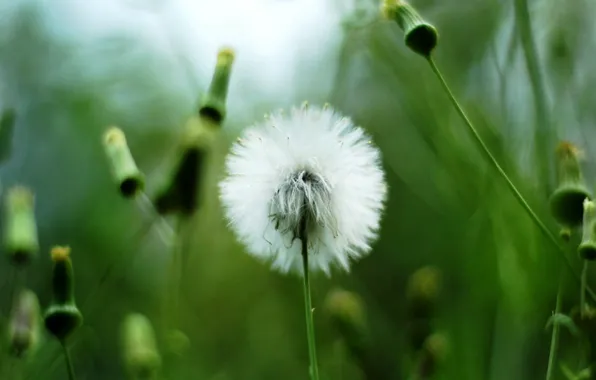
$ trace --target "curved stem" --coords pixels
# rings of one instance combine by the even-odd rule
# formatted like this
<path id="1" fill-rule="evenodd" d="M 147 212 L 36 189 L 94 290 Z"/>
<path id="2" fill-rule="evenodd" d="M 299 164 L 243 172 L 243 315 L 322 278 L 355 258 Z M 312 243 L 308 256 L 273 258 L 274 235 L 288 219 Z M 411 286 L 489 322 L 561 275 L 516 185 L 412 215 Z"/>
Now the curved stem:
<path id="1" fill-rule="evenodd" d="M 305 230 L 305 220 L 302 220 L 300 228 L 301 252 L 302 256 L 304 276 L 303 277 L 303 284 L 305 307 L 305 312 L 308 344 L 310 363 L 310 374 L 311 380 L 319 380 L 318 368 L 316 350 L 315 334 L 310 285 L 309 267 L 308 256 L 308 242 Z"/>
<path id="2" fill-rule="evenodd" d="M 76 378 L 75 374 L 74 369 L 69 351 L 65 341 L 60 342 L 63 348 L 63 351 L 67 368 L 68 372 L 68 376 L 69 380 L 75 380 Z"/>
<path id="3" fill-rule="evenodd" d="M 560 332 L 560 327 L 559 323 L 554 323 L 552 332 L 551 337 L 551 342 L 550 346 L 548 363 L 546 375 L 546 380 L 553 380 L 553 374 L 556 358 L 556 354 L 558 349 L 558 345 Z M 559 285 L 556 301 L 555 314 L 559 314 L 561 312 L 562 304 L 562 296 L 564 280 L 562 279 Z"/>
<path id="4" fill-rule="evenodd" d="M 428 61 L 432 70 L 439 80 L 445 92 L 459 115 L 465 123 L 477 144 L 483 153 L 491 164 L 503 179 L 514 196 L 538 227 L 543 234 L 557 249 L 563 258 L 566 265 L 577 281 L 580 278 L 574 270 L 572 265 L 563 248 L 559 243 L 555 236 L 541 220 L 535 212 L 498 162 L 480 135 L 467 116 L 452 92 L 433 59 L 429 56 Z M 591 298 L 596 301 L 596 294 L 587 286 L 586 291 L 590 294 Z"/>

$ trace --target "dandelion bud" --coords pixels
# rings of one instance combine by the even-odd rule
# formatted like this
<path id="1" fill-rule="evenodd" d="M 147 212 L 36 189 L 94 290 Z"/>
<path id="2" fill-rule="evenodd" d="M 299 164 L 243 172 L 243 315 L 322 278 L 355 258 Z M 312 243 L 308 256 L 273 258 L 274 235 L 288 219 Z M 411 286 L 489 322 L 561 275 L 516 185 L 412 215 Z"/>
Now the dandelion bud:
<path id="1" fill-rule="evenodd" d="M 154 203 L 157 210 L 160 214 L 165 214 L 178 211 L 185 215 L 190 215 L 198 208 L 199 194 L 198 195 L 208 149 L 214 138 L 217 125 L 209 119 L 203 119 L 196 117 L 191 117 L 186 125 L 185 132 L 176 164 L 162 191 L 158 193 Z"/>
<path id="2" fill-rule="evenodd" d="M 424 21 L 413 6 L 403 1 L 399 0 L 384 0 L 382 7 L 382 12 L 386 18 L 394 20 L 404 32 L 405 36 L 404 39 L 406 44 L 410 49 L 426 58 L 430 57 L 432 50 L 436 47 L 438 40 L 438 32 L 432 25 Z"/>
<path id="3" fill-rule="evenodd" d="M 145 379 L 149 379 L 153 377 L 159 369 L 161 364 L 161 358 L 157 348 L 153 328 L 148 318 L 143 315 L 134 313 L 136 314 L 130 314 L 124 319 L 122 330 L 123 354 L 124 360 L 129 372 L 134 378 Z"/>
<path id="4" fill-rule="evenodd" d="M 410 276 L 407 291 L 407 296 L 408 330 L 411 348 L 416 351 L 420 349 L 423 343 L 432 331 L 432 320 L 435 314 L 435 309 L 436 303 L 440 294 L 441 280 L 441 273 L 439 269 L 431 266 L 420 268 Z"/>
<path id="5" fill-rule="evenodd" d="M 125 197 L 131 197 L 143 190 L 144 184 L 144 177 L 138 168 L 131 153 L 127 144 L 126 138 L 122 130 L 116 127 L 110 127 L 104 135 L 104 145 L 105 153 L 109 161 L 112 175 L 119 187 L 120 193 Z"/>
<path id="6" fill-rule="evenodd" d="M 33 349 L 38 341 L 39 337 L 39 318 L 40 310 L 37 296 L 31 290 L 23 290 L 17 299 L 13 308 L 9 322 L 8 332 L 9 342 L 9 347 L 12 354 L 17 357 L 22 357 Z"/>
<path id="7" fill-rule="evenodd" d="M 74 276 L 72 264 L 70 257 L 70 248 L 66 247 L 54 247 L 51 252 L 52 260 L 54 262 L 52 278 L 52 284 L 53 298 L 51 303 L 45 313 L 44 320 L 46 329 L 59 340 L 63 341 L 82 324 L 83 317 L 76 305 L 74 294 Z"/>
<path id="8" fill-rule="evenodd" d="M 361 299 L 354 293 L 340 289 L 333 289 L 328 295 L 325 304 L 327 310 L 333 321 L 341 332 L 346 338 L 351 346 L 353 344 L 357 345 L 361 343 L 362 339 L 362 335 L 365 328 L 365 317 L 363 304 Z"/>
<path id="9" fill-rule="evenodd" d="M 14 129 L 14 125 L 16 121 L 16 113 L 14 109 L 10 108 L 9 109 L 5 109 L 0 117 L 0 163 L 4 162 L 9 159 L 12 149 L 12 138 Z"/>
<path id="10" fill-rule="evenodd" d="M 419 379 L 426 379 L 431 377 L 435 374 L 437 367 L 444 359 L 448 351 L 448 342 L 446 336 L 440 333 L 434 333 L 428 337 L 425 341 L 421 352 L 419 358 L 417 371 Z"/>
<path id="11" fill-rule="evenodd" d="M 579 161 L 580 154 L 578 149 L 572 144 L 568 142 L 562 142 L 557 149 L 558 171 L 558 186 L 550 198 L 550 204 L 551 212 L 556 221 L 562 225 L 570 227 L 578 226 L 582 223 L 583 207 L 583 203 L 586 198 L 591 199 L 591 195 L 584 183 Z"/>
<path id="12" fill-rule="evenodd" d="M 11 261 L 16 265 L 23 265 L 27 263 L 36 255 L 39 248 L 36 222 L 34 212 L 34 197 L 30 190 L 24 187 L 17 186 L 10 189 L 8 193 L 6 203 L 5 226 L 4 236 L 6 249 Z"/>
<path id="13" fill-rule="evenodd" d="M 579 255 L 585 260 L 596 260 L 596 204 L 586 198 L 583 203 L 583 234 L 582 241 L 578 248 Z"/>
<path id="14" fill-rule="evenodd" d="M 203 98 L 200 104 L 199 113 L 202 117 L 213 120 L 216 123 L 221 123 L 226 115 L 226 101 L 232 66 L 234 59 L 234 51 L 229 48 L 223 48 L 218 52 L 217 61 L 215 69 L 208 93 Z"/>

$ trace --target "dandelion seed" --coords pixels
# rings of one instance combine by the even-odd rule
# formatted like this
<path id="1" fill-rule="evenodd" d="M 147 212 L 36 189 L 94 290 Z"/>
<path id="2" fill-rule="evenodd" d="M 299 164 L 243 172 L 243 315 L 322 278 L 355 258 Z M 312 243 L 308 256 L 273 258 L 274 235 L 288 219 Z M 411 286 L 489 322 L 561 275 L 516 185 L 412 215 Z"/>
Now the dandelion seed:
<path id="1" fill-rule="evenodd" d="M 230 226 L 252 255 L 271 264 L 273 268 L 284 273 L 292 271 L 303 274 L 300 239 L 302 234 L 307 234 L 309 267 L 311 271 L 322 271 L 328 274 L 334 265 L 348 272 L 351 260 L 357 259 L 371 251 L 370 243 L 376 238 L 386 195 L 386 187 L 379 150 L 373 145 L 364 130 L 330 108 L 311 106 L 297 107 L 286 114 L 279 112 L 271 115 L 268 119 L 247 129 L 242 137 L 242 144 L 234 143 L 226 163 L 226 177 L 220 184 L 220 195 Z"/>

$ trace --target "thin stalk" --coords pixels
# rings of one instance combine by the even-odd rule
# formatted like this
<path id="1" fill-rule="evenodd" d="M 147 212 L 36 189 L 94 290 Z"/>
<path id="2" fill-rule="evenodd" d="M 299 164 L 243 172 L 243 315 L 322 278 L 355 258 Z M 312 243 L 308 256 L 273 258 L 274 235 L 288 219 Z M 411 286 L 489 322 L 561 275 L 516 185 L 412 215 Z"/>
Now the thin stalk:
<path id="1" fill-rule="evenodd" d="M 585 296 L 587 284 L 588 261 L 589 260 L 583 260 L 583 266 L 581 275 L 580 298 L 580 315 L 582 319 L 584 318 L 586 309 L 586 303 Z"/>
<path id="2" fill-rule="evenodd" d="M 316 347 L 315 334 L 312 303 L 311 296 L 308 255 L 308 243 L 305 228 L 306 221 L 303 220 L 300 227 L 301 231 L 300 235 L 301 245 L 301 251 L 303 262 L 303 269 L 304 273 L 303 280 L 303 284 L 305 307 L 305 312 L 308 344 L 310 363 L 310 374 L 311 380 L 319 380 L 318 366 L 317 362 Z"/>
<path id="3" fill-rule="evenodd" d="M 490 163 L 503 179 L 516 199 L 525 210 L 543 234 L 557 249 L 563 258 L 566 265 L 577 281 L 579 281 L 579 277 L 575 271 L 563 247 L 559 244 L 558 240 L 555 236 L 542 221 L 534 211 L 521 193 L 498 162 L 472 123 L 467 116 L 452 92 L 450 88 L 433 59 L 429 56 L 428 60 L 433 72 L 441 83 L 442 87 L 459 115 L 465 123 L 477 144 Z M 596 293 L 593 292 L 590 287 L 586 286 L 586 290 L 592 299 L 596 301 Z"/>
<path id="4" fill-rule="evenodd" d="M 74 369 L 69 351 L 65 341 L 60 342 L 62 346 L 68 373 L 68 376 L 69 380 L 75 380 L 76 378 L 75 374 Z"/>
<path id="5" fill-rule="evenodd" d="M 552 332 L 551 337 L 551 342 L 550 346 L 548 363 L 546 375 L 546 380 L 552 380 L 554 375 L 553 374 L 556 358 L 558 347 L 560 331 L 560 327 L 559 323 L 554 323 Z M 563 280 L 562 280 L 559 286 L 556 301 L 555 314 L 559 314 L 561 312 L 562 304 Z"/>

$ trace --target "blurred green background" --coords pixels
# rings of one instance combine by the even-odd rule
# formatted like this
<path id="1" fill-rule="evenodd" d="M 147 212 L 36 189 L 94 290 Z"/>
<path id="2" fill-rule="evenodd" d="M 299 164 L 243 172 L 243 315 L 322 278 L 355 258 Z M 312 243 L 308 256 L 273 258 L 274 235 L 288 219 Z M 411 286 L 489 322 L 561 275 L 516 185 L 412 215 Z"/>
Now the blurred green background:
<path id="1" fill-rule="evenodd" d="M 401 30 L 392 22 L 376 20 L 377 2 L 362 3 L 362 12 L 347 21 L 332 93 L 325 97 L 302 88 L 295 101 L 329 102 L 367 129 L 382 152 L 390 193 L 378 242 L 370 255 L 354 265 L 350 274 L 334 273 L 332 277 L 316 276 L 312 285 L 320 371 L 323 379 L 409 379 L 409 319 L 407 293 L 408 277 L 419 268 L 431 265 L 441 270 L 442 278 L 433 328 L 445 334 L 448 350 L 433 379 L 512 380 L 545 378 L 551 332 L 544 327 L 553 310 L 560 278 L 567 277 L 562 311 L 567 312 L 579 303 L 579 283 L 480 153 L 424 60 L 405 47 Z M 17 120 L 12 157 L 0 170 L 3 188 L 19 183 L 34 189 L 42 253 L 26 272 L 26 285 L 38 293 L 42 307 L 50 301 L 50 247 L 56 244 L 70 244 L 76 276 L 76 297 L 86 321 L 70 342 L 78 379 L 125 379 L 119 339 L 120 325 L 127 312 L 142 312 L 153 321 L 163 362 L 161 379 L 307 379 L 308 361 L 301 283 L 297 277 L 279 275 L 246 254 L 225 225 L 216 191 L 226 151 L 243 126 L 254 121 L 253 115 L 237 118 L 225 125 L 209 162 L 201 209 L 192 222 L 195 230 L 181 281 L 181 311 L 175 327 L 185 334 L 189 343 L 176 348 L 162 310 L 169 254 L 155 230 L 138 237 L 147 219 L 134 202 L 123 200 L 115 190 L 100 143 L 102 128 L 111 121 L 90 99 L 73 97 L 65 103 L 51 100 L 32 106 Z M 435 59 L 483 137 L 532 206 L 555 233 L 559 231 L 548 213 L 547 196 L 553 188 L 552 176 L 539 168 L 551 168 L 557 139 L 570 139 L 587 152 L 586 169 L 592 168 L 590 149 L 595 108 L 591 106 L 596 76 L 592 68 L 595 30 L 591 19 L 596 7 L 587 1 L 565 2 L 558 0 L 529 1 L 533 42 L 539 57 L 536 67 L 527 64 L 527 20 L 515 8 L 527 2 L 486 0 L 455 1 L 413 0 L 414 5 L 441 33 Z M 359 294 L 365 308 L 374 376 L 355 359 L 324 305 L 328 292 L 337 286 Z M 181 129 L 123 127 L 138 163 L 149 179 L 147 193 L 152 194 L 167 171 L 167 163 Z M 66 374 L 58 343 L 46 337 L 23 369 L 27 379 L 66 379 Z M 575 371 L 585 365 L 585 345 L 562 328 L 560 358 Z M 2 316 L 8 312 L 11 265 L 0 266 Z M 254 105 L 255 115 L 286 105 L 268 101 Z M 117 262 L 115 269 L 97 292 L 97 286 L 106 269 Z M 578 275 L 581 265 L 573 248 L 568 253 Z M 4 355 L 0 363 L 5 371 L 12 363 Z M 43 128 L 47 125 L 64 124 L 64 128 Z M 166 123 L 157 116 L 152 121 L 157 125 Z M 594 182 L 590 171 L 585 170 L 590 184 Z M 555 378 L 563 378 L 557 365 Z"/>

